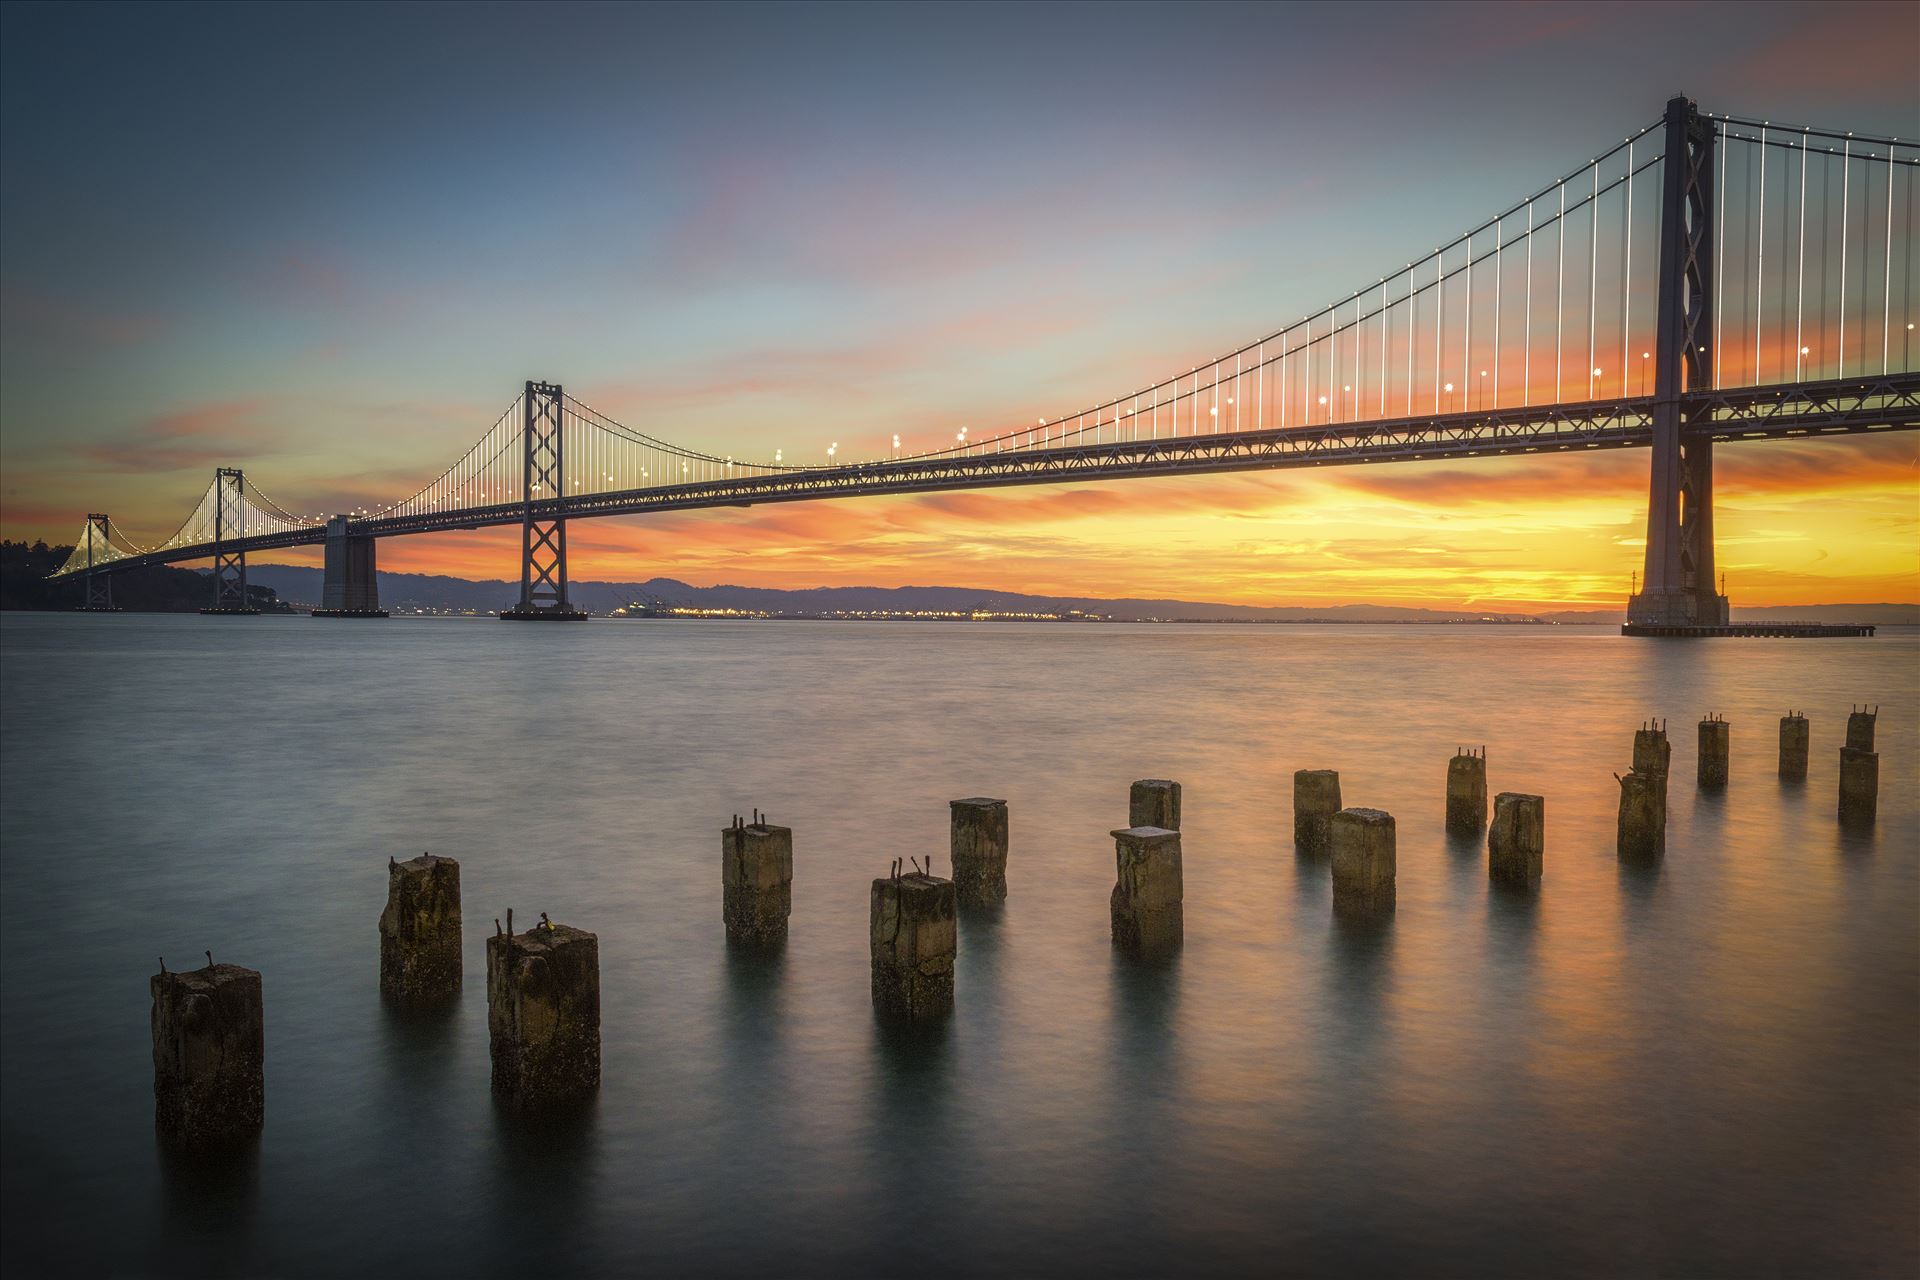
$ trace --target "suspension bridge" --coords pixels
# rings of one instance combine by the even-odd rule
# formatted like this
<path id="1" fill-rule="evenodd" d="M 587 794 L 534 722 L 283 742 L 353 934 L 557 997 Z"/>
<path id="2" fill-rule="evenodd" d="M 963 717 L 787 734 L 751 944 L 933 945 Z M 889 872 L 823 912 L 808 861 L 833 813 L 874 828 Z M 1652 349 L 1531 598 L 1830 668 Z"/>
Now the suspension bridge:
<path id="1" fill-rule="evenodd" d="M 1913 362 L 1920 249 L 1915 203 L 1920 144 L 1708 113 L 1677 97 L 1657 120 L 1461 236 L 1317 311 L 1203 364 L 1084 409 L 917 451 L 857 462 L 806 465 L 750 460 L 688 447 L 618 421 L 550 383 L 531 381 L 470 449 L 433 481 L 395 504 L 320 519 L 289 514 L 237 468 L 220 468 L 187 519 L 159 544 L 134 542 L 104 513 L 88 514 L 72 555 L 53 577 L 84 579 L 88 607 L 111 607 L 111 575 L 144 566 L 211 559 L 210 613 L 247 613 L 246 556 L 305 544 L 325 546 L 323 616 L 377 616 L 376 539 L 516 524 L 522 528 L 521 595 L 505 619 L 584 619 L 568 600 L 566 524 L 575 519 L 766 503 L 1167 475 L 1629 448 L 1651 450 L 1645 569 L 1629 605 L 1628 632 L 1667 634 L 1728 632 L 1728 602 L 1715 583 L 1711 466 L 1715 443 L 1915 429 L 1920 423 L 1920 377 Z"/>

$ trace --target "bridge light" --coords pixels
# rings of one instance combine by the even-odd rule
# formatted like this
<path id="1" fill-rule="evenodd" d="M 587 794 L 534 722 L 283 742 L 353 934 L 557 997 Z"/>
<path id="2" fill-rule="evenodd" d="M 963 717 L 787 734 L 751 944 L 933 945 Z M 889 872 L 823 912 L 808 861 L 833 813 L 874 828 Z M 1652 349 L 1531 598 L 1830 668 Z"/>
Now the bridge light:
<path id="1" fill-rule="evenodd" d="M 1454 390 L 1454 384 L 1450 381 L 1444 384 L 1444 391 L 1451 394 Z"/>
<path id="2" fill-rule="evenodd" d="M 1800 354 L 1803 356 L 1810 354 L 1810 347 L 1806 346 L 1800 347 Z"/>
<path id="3" fill-rule="evenodd" d="M 1597 367 L 1592 370 L 1593 376 L 1598 377 L 1602 375 L 1602 370 Z"/>
<path id="4" fill-rule="evenodd" d="M 1319 397 L 1319 404 L 1323 406 L 1327 404 L 1327 397 L 1323 395 Z"/>
<path id="5" fill-rule="evenodd" d="M 1214 406 L 1209 409 L 1210 416 L 1218 416 L 1218 406 Z"/>

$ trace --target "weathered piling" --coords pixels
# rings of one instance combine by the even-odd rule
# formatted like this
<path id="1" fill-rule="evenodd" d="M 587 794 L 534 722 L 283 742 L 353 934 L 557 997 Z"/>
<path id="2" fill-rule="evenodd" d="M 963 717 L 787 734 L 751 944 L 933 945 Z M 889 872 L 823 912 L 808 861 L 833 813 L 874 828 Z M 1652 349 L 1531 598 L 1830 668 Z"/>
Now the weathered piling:
<path id="1" fill-rule="evenodd" d="M 1621 789 L 1617 825 L 1617 856 L 1623 860 L 1642 861 L 1658 859 L 1663 855 L 1665 830 L 1664 777 L 1631 771 L 1625 775 L 1615 775 Z"/>
<path id="2" fill-rule="evenodd" d="M 992 906 L 1007 897 L 1006 868 L 1009 842 L 1007 801 L 1000 799 L 978 797 L 950 801 L 950 854 L 957 902 L 964 906 Z"/>
<path id="3" fill-rule="evenodd" d="M 1488 831 L 1489 875 L 1492 881 L 1517 888 L 1530 889 L 1537 887 L 1543 873 L 1544 837 L 1544 800 L 1542 796 L 1517 793 L 1501 793 L 1495 797 L 1492 824 Z"/>
<path id="4" fill-rule="evenodd" d="M 378 925 L 380 936 L 380 986 L 383 996 L 402 1001 L 434 1001 L 457 994 L 463 984 L 460 867 L 457 860 L 425 853 L 405 862 L 389 859 L 389 895 Z"/>
<path id="5" fill-rule="evenodd" d="M 1183 940 L 1183 874 L 1180 832 L 1144 824 L 1110 832 L 1116 842 L 1116 883 L 1110 898 L 1112 940 L 1115 945 L 1134 954 L 1157 954 L 1179 947 Z"/>
<path id="6" fill-rule="evenodd" d="M 1779 741 L 1778 776 L 1786 781 L 1804 781 L 1807 775 L 1810 738 L 1810 725 L 1803 713 L 1790 712 L 1780 720 Z"/>
<path id="7" fill-rule="evenodd" d="M 216 1147 L 253 1134 L 262 1127 L 264 1110 L 264 1024 L 261 974 L 233 964 L 214 964 L 209 954 L 207 967 L 189 972 L 168 972 L 162 959 L 160 972 L 150 979 L 156 1127 L 167 1141 L 188 1148 Z"/>
<path id="8" fill-rule="evenodd" d="M 1730 748 L 1730 725 L 1716 714 L 1710 715 L 1698 723 L 1697 785 L 1703 788 L 1719 788 L 1727 785 Z"/>
<path id="9" fill-rule="evenodd" d="M 1486 755 L 1483 746 L 1476 754 L 1473 748 L 1457 749 L 1455 756 L 1449 760 L 1446 784 L 1446 830 L 1451 834 L 1470 835 L 1479 833 L 1487 823 Z"/>
<path id="10" fill-rule="evenodd" d="M 792 834 L 789 828 L 769 824 L 756 809 L 751 824 L 734 815 L 730 826 L 722 830 L 723 919 L 729 941 L 757 945 L 775 943 L 786 939 L 791 908 L 792 856 Z"/>
<path id="11" fill-rule="evenodd" d="M 1635 733 L 1632 764 L 1633 772 L 1664 778 L 1670 771 L 1671 747 L 1664 720 L 1648 720 Z"/>
<path id="12" fill-rule="evenodd" d="M 897 861 L 890 876 L 872 881 L 870 900 L 871 995 L 875 1010 L 886 1017 L 909 1020 L 936 1018 L 948 1014 L 953 1007 L 955 962 L 957 949 L 956 894 L 955 882 L 918 871 L 903 874 Z"/>
<path id="13" fill-rule="evenodd" d="M 1177 781 L 1148 779 L 1133 782 L 1130 786 L 1128 823 L 1130 827 L 1154 827 L 1175 831 L 1180 829 L 1181 807 L 1181 786 Z"/>
<path id="14" fill-rule="evenodd" d="M 1871 752 L 1875 750 L 1875 732 L 1878 708 L 1876 704 L 1871 710 L 1864 705 L 1851 710 L 1848 719 L 1845 746 L 1860 751 Z"/>
<path id="15" fill-rule="evenodd" d="M 1361 916 L 1384 914 L 1394 910 L 1396 893 L 1396 824 L 1391 815 L 1381 810 L 1357 807 L 1341 809 L 1329 822 L 1332 863 L 1333 906 L 1337 914 Z"/>
<path id="16" fill-rule="evenodd" d="M 1846 825 L 1872 825 L 1877 813 L 1878 763 L 1877 753 L 1846 746 L 1840 750 L 1839 795 L 1839 818 Z"/>
<path id="17" fill-rule="evenodd" d="M 494 1093 L 510 1105 L 525 1110 L 578 1100 L 595 1092 L 601 1069 L 600 988 L 597 935 L 579 929 L 550 923 L 543 912 L 540 923 L 524 933 L 514 934 L 510 910 L 504 932 L 496 920 L 496 934 L 486 940 L 490 1044 Z"/>
<path id="18" fill-rule="evenodd" d="M 1294 835 L 1297 852 L 1316 857 L 1326 855 L 1330 850 L 1330 821 L 1342 808 L 1339 774 L 1332 770 L 1301 770 L 1294 773 Z"/>

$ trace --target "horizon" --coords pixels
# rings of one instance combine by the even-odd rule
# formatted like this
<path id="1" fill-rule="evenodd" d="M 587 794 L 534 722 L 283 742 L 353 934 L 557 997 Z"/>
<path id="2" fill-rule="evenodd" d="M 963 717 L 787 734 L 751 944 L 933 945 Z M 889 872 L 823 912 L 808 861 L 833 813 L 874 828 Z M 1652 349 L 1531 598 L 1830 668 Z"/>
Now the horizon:
<path id="1" fill-rule="evenodd" d="M 8 7 L 1 292 L 11 357 L 0 381 L 0 533 L 69 542 L 83 511 L 108 509 L 136 537 L 163 538 L 219 465 L 235 465 L 293 509 L 318 514 L 388 501 L 438 474 L 526 376 L 549 377 L 626 421 L 740 456 L 882 455 L 894 430 L 911 446 L 1090 402 L 1209 356 L 1391 268 L 1654 115 L 1676 86 L 1703 104 L 1811 124 L 1840 120 L 1907 138 L 1920 129 L 1904 53 L 1920 41 L 1920 9 L 1862 5 L 1752 9 L 1733 33 L 1706 7 L 1659 8 L 1672 47 L 1638 48 L 1646 7 L 1425 10 L 1235 10 L 1250 49 L 1226 49 L 1196 86 L 1129 70 L 1193 28 L 1189 11 L 1147 6 L 1085 28 L 1070 12 L 845 11 L 665 12 L 646 22 L 625 11 L 580 10 L 550 38 L 579 75 L 540 102 L 482 72 L 511 63 L 537 19 L 522 9 L 468 11 L 458 66 L 437 54 L 442 28 L 430 11 L 167 11 Z M 670 576 L 783 588 L 951 580 L 989 563 L 1006 591 L 1099 596 L 1121 576 L 1146 595 L 1280 606 L 1347 598 L 1425 608 L 1579 609 L 1623 599 L 1644 552 L 1646 458 L 1634 451 L 1324 471 L 1176 477 L 573 522 L 570 563 L 580 579 Z M 1720 565 L 1740 605 L 1920 601 L 1920 441 L 1892 436 L 1721 445 L 1713 498 Z M 505 529 L 386 540 L 383 569 L 485 578 L 512 572 L 518 535 Z M 1298 131 L 1275 123 L 1322 108 L 1350 64 L 1397 70 L 1336 129 Z M 1304 75 L 1272 78 L 1255 47 L 1303 21 L 1324 53 Z M 57 115 L 28 109 L 83 52 L 107 89 Z M 520 193 L 517 149 L 545 154 L 567 196 Z M 339 102 L 331 71 L 340 46 L 372 61 L 365 94 Z M 1634 48 L 1592 92 L 1555 96 L 1565 70 Z M 171 139 L 189 134 L 258 166 L 244 175 L 187 158 Z M 1704 66 L 1685 49 L 1711 29 L 1723 54 Z M 1549 104 L 1513 127 L 1514 94 Z M 702 75 L 724 46 L 727 93 Z M 1448 90 L 1446 114 L 1420 110 L 1435 87 Z M 1141 156 L 1163 181 L 1134 183 Z"/>

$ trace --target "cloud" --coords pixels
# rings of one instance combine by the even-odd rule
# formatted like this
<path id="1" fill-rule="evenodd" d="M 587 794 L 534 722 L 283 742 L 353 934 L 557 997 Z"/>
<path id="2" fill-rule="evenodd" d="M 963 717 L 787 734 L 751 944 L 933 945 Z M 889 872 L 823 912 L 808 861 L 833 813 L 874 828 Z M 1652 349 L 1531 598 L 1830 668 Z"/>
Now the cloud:
<path id="1" fill-rule="evenodd" d="M 245 399 L 209 403 L 152 417 L 121 436 L 80 446 L 75 452 L 96 469 L 114 472 L 161 472 L 240 464 L 251 458 L 277 451 L 271 426 L 263 417 L 275 406 L 265 399 Z"/>

